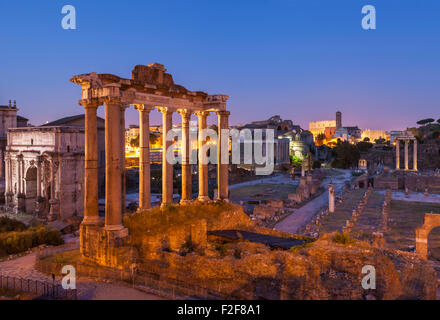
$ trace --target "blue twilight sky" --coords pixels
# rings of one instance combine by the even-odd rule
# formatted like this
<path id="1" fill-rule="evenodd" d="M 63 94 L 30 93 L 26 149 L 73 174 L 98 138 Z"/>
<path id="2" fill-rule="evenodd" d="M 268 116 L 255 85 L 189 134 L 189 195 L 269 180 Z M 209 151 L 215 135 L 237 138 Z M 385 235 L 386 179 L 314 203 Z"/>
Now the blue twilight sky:
<path id="1" fill-rule="evenodd" d="M 111 73 L 128 78 L 134 65 L 155 62 L 163 63 L 176 82 L 190 89 L 229 95 L 230 123 L 235 124 L 264 119 L 276 114 L 308 128 L 308 121 L 332 119 L 337 109 L 343 112 L 343 124 L 375 129 L 399 129 L 414 125 L 415 121 L 427 117 L 440 118 L 440 0 L 302 0 L 242 1 L 238 0 L 166 1 L 133 0 L 119 1 L 39 0 L 0 0 L 0 104 L 7 104 L 9 99 L 16 99 L 21 113 L 37 126 L 45 121 L 84 112 L 77 103 L 80 96 L 80 87 L 68 81 L 72 75 L 91 72 Z M 361 8 L 368 4 L 375 5 L 377 12 L 377 30 L 364 31 L 361 27 Z M 61 8 L 68 4 L 76 6 L 77 30 L 63 30 Z M 127 114 L 127 125 L 138 123 L 136 112 L 131 109 Z M 154 123 L 161 123 L 156 111 L 152 117 Z"/>

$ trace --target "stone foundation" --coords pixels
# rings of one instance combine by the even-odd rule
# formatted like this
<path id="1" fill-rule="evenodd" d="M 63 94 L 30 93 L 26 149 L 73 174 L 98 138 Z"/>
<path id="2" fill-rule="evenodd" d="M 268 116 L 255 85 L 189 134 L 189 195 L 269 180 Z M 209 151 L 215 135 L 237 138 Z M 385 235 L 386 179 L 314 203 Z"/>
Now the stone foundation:
<path id="1" fill-rule="evenodd" d="M 81 253 L 83 258 L 99 265 L 109 267 L 121 269 L 128 267 L 137 260 L 137 250 L 133 247 L 128 245 L 128 229 L 124 228 L 120 230 L 107 230 L 101 225 L 88 225 L 82 224 L 80 227 L 80 237 L 81 241 L 80 246 Z"/>

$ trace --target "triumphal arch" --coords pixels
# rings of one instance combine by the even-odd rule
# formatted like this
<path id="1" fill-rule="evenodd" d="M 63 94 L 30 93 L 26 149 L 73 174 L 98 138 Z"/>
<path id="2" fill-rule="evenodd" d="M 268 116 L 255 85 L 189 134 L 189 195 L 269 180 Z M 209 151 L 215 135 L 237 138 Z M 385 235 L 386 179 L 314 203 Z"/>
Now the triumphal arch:
<path id="1" fill-rule="evenodd" d="M 172 204 L 173 199 L 173 166 L 167 159 L 167 151 L 172 142 L 166 140 L 167 132 L 172 129 L 172 116 L 174 112 L 179 113 L 182 119 L 182 204 L 192 201 L 191 178 L 191 166 L 189 162 L 190 143 L 189 128 L 190 116 L 194 113 L 198 118 L 198 132 L 207 128 L 207 116 L 213 111 L 218 117 L 218 129 L 228 129 L 228 119 L 229 113 L 226 109 L 227 95 L 220 94 L 212 95 L 199 91 L 191 91 L 175 83 L 162 64 L 152 63 L 147 66 L 137 64 L 132 71 L 130 80 L 115 75 L 91 73 L 74 76 L 71 81 L 81 86 L 81 98 L 78 103 L 85 108 L 85 148 L 84 215 L 81 234 L 81 248 L 83 255 L 103 263 L 106 258 L 101 248 L 118 242 L 129 234 L 122 224 L 123 212 L 125 208 L 125 150 L 124 146 L 125 126 L 125 109 L 132 106 L 139 111 L 140 123 L 140 154 L 139 209 L 150 209 L 149 113 L 155 109 L 162 113 L 163 123 L 162 180 L 162 205 Z M 98 213 L 98 154 L 97 131 L 97 107 L 105 105 L 105 156 L 106 160 L 105 181 L 105 222 L 100 221 Z M 204 156 L 199 151 L 198 172 L 199 187 L 198 200 L 208 202 L 208 165 L 199 159 Z M 217 179 L 218 185 L 218 199 L 228 200 L 228 165 L 218 161 Z M 199 136 L 198 148 L 200 151 L 205 143 Z M 222 158 L 219 147 L 218 159 Z"/>

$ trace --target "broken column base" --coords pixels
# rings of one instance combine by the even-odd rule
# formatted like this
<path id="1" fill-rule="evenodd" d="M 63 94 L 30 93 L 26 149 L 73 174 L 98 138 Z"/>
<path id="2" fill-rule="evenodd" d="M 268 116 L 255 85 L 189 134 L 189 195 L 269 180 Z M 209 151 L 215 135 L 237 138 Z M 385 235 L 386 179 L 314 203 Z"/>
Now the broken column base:
<path id="1" fill-rule="evenodd" d="M 35 215 L 38 217 L 42 215 L 44 213 L 45 209 L 45 198 L 40 197 L 39 196 L 35 202 Z"/>
<path id="2" fill-rule="evenodd" d="M 80 250 L 83 259 L 103 266 L 121 269 L 128 268 L 131 264 L 136 262 L 137 258 L 137 252 L 135 248 L 128 245 L 128 229 L 123 227 L 116 230 L 110 230 L 104 227 L 102 222 L 97 225 L 85 224 L 81 224 L 80 229 Z"/>

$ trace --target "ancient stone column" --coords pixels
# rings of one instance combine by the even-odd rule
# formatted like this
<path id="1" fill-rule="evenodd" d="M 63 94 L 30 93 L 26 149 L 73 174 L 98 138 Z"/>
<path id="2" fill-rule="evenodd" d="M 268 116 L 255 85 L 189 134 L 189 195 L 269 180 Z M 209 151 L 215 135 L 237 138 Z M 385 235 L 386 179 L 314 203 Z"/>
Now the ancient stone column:
<path id="1" fill-rule="evenodd" d="M 84 218 L 82 222 L 84 224 L 97 224 L 99 221 L 98 196 L 98 172 L 99 168 L 98 159 L 98 139 L 97 116 L 97 109 L 99 105 L 99 101 L 90 101 L 84 100 L 79 102 L 84 106 L 85 112 L 85 158 L 84 203 Z"/>
<path id="2" fill-rule="evenodd" d="M 153 109 L 144 105 L 136 105 L 135 107 L 139 112 L 139 146 L 140 150 L 139 163 L 139 211 L 151 208 L 151 196 L 150 173 L 150 154 L 149 137 L 150 133 L 149 122 L 149 113 Z"/>
<path id="3" fill-rule="evenodd" d="M 335 190 L 333 185 L 331 184 L 328 185 L 329 189 L 329 212 L 332 213 L 335 211 Z"/>
<path id="4" fill-rule="evenodd" d="M 9 170 L 10 162 L 9 157 L 5 158 L 5 199 L 7 199 L 7 195 L 10 190 L 9 177 Z"/>
<path id="5" fill-rule="evenodd" d="M 231 112 L 227 111 L 218 111 L 216 113 L 218 117 L 218 132 L 217 153 L 218 157 L 217 161 L 217 173 L 218 195 L 218 200 L 228 200 L 228 183 L 229 151 L 229 141 L 228 136 L 222 136 L 222 129 L 229 129 L 228 118 Z"/>
<path id="6" fill-rule="evenodd" d="M 122 184 L 121 180 L 122 174 L 121 161 L 120 157 L 121 153 L 120 149 L 122 136 L 121 135 L 121 103 L 119 99 L 113 98 L 107 98 L 105 102 L 105 158 L 106 162 L 105 199 L 105 229 L 115 231 L 123 229 L 122 220 L 122 206 L 121 202 L 122 198 Z"/>
<path id="7" fill-rule="evenodd" d="M 51 191 L 49 205 L 50 203 L 49 218 L 48 216 L 49 221 L 51 221 L 55 220 L 58 216 L 59 212 L 58 208 L 58 199 L 56 199 L 56 192 L 55 194 L 56 186 L 56 181 L 57 161 L 53 156 L 50 161 L 51 166 L 50 171 L 50 187 Z M 58 181 L 59 183 L 59 178 Z"/>
<path id="8" fill-rule="evenodd" d="M 167 158 L 167 151 L 172 144 L 172 141 L 167 141 L 166 137 L 169 130 L 172 130 L 172 114 L 173 112 L 166 107 L 159 107 L 158 110 L 162 113 L 163 117 L 163 134 L 162 132 L 163 139 L 162 162 L 162 202 L 161 206 L 173 203 L 173 167 Z"/>
<path id="9" fill-rule="evenodd" d="M 182 142 L 181 146 L 182 164 L 182 193 L 181 204 L 189 203 L 192 199 L 192 179 L 190 159 L 190 137 L 189 128 L 191 113 L 191 111 L 187 109 L 179 109 L 178 112 L 182 118 Z"/>
<path id="10" fill-rule="evenodd" d="M 42 163 L 41 156 L 38 156 L 36 160 L 37 176 L 37 198 L 39 198 L 42 196 L 41 191 L 42 190 L 41 185 L 41 165 Z"/>
<path id="11" fill-rule="evenodd" d="M 398 139 L 396 139 L 396 169 L 400 169 L 400 140 Z"/>
<path id="12" fill-rule="evenodd" d="M 407 140 L 405 140 L 405 144 L 404 151 L 405 152 L 404 157 L 405 166 L 405 170 L 408 170 L 409 168 L 408 153 L 408 149 L 409 141 Z"/>
<path id="13" fill-rule="evenodd" d="M 418 161 L 417 157 L 418 149 L 417 151 L 418 145 L 418 143 L 416 139 L 413 142 L 413 169 L 414 171 L 418 171 L 417 161 Z"/>
<path id="14" fill-rule="evenodd" d="M 120 148 L 121 173 L 121 206 L 122 214 L 124 214 L 126 207 L 126 181 L 125 158 L 125 110 L 130 106 L 125 104 L 121 104 L 121 109 L 120 107 L 121 112 L 120 121 L 121 139 Z"/>
<path id="15" fill-rule="evenodd" d="M 199 111 L 195 113 L 198 118 L 198 138 L 198 169 L 199 173 L 198 177 L 199 185 L 199 191 L 198 200 L 203 202 L 205 201 L 209 201 L 208 188 L 208 173 L 207 154 L 202 154 L 201 150 L 206 143 L 206 138 L 203 142 L 201 132 L 207 129 L 207 117 L 210 113 L 207 111 Z"/>
<path id="16" fill-rule="evenodd" d="M 22 164 L 21 163 L 22 155 L 18 155 L 17 158 L 17 176 L 18 186 L 17 194 L 21 194 L 22 192 L 22 172 L 21 168 Z"/>

